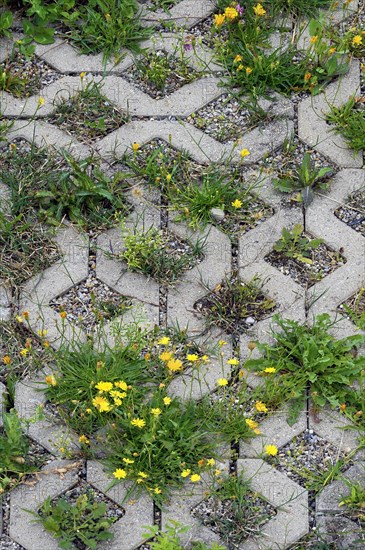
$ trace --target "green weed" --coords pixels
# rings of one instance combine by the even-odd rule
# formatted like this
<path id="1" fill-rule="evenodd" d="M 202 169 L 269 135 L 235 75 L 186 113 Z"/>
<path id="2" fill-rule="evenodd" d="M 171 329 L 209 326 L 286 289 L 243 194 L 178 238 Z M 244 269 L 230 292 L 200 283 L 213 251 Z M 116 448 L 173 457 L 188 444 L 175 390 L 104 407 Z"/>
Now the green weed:
<path id="1" fill-rule="evenodd" d="M 293 227 L 292 232 L 285 228 L 282 229 L 282 236 L 274 245 L 274 250 L 283 254 L 289 258 L 293 258 L 307 264 L 313 264 L 312 255 L 312 251 L 318 247 L 323 241 L 322 239 L 310 239 L 303 234 L 303 225 L 298 224 Z"/>
<path id="2" fill-rule="evenodd" d="M 361 98 L 352 97 L 343 105 L 339 107 L 332 106 L 326 117 L 327 123 L 334 125 L 334 131 L 342 136 L 349 146 L 356 153 L 365 150 L 365 114 L 363 102 Z"/>

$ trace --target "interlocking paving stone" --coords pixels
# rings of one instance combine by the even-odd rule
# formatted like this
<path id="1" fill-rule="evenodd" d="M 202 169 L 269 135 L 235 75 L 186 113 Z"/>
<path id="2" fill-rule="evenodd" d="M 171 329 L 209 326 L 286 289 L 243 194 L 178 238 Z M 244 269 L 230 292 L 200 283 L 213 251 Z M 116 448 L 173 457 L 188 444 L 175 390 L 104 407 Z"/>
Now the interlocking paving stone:
<path id="1" fill-rule="evenodd" d="M 273 191 L 270 178 L 266 178 L 255 193 L 276 211 L 273 216 L 238 238 L 238 275 L 245 282 L 257 274 L 263 279 L 263 292 L 275 300 L 278 313 L 302 323 L 311 322 L 316 314 L 327 312 L 335 319 L 337 307 L 365 283 L 365 249 L 363 237 L 334 216 L 334 212 L 352 192 L 364 187 L 363 155 L 354 155 L 324 120 L 330 104 L 341 105 L 353 94 L 359 93 L 361 63 L 353 59 L 348 73 L 328 86 L 322 94 L 300 100 L 296 116 L 292 100 L 275 96 L 275 120 L 237 136 L 235 146 L 222 144 L 183 119 L 228 91 L 219 82 L 224 68 L 215 62 L 210 49 L 200 44 L 184 54 L 190 65 L 208 73 L 164 98 L 155 100 L 127 81 L 123 73 L 135 63 L 135 56 L 124 50 L 117 65 L 112 61 L 104 63 L 102 55 L 82 55 L 70 44 L 57 37 L 53 45 L 36 45 L 36 55 L 60 73 L 61 78 L 27 99 L 20 99 L 4 92 L 0 98 L 3 116 L 15 117 L 14 124 L 5 138 L 8 142 L 20 137 L 41 146 L 48 145 L 67 148 L 75 158 L 84 158 L 92 153 L 101 155 L 106 172 L 115 156 L 120 157 L 136 142 L 142 145 L 158 137 L 178 150 L 186 150 L 192 159 L 204 165 L 228 159 L 232 163 L 241 163 L 247 172 L 256 162 L 278 150 L 296 129 L 300 140 L 332 161 L 341 170 L 332 178 L 328 192 L 318 191 L 304 213 L 300 207 L 285 208 L 279 193 Z M 251 478 L 254 488 L 277 509 L 277 515 L 263 527 L 263 537 L 246 541 L 239 547 L 245 550 L 260 548 L 286 548 L 309 532 L 307 492 L 259 458 L 266 444 L 284 445 L 307 427 L 340 449 L 356 449 L 358 433 L 353 430 L 344 430 L 347 420 L 337 412 L 326 409 L 313 415 L 303 412 L 294 426 L 287 426 L 285 408 L 261 422 L 262 435 L 241 443 L 237 468 Z M 31 330 L 48 329 L 47 337 L 56 348 L 60 342 L 60 317 L 49 305 L 51 300 L 84 280 L 88 274 L 88 238 L 70 226 L 56 236 L 63 259 L 26 282 L 21 290 L 18 311 L 29 310 Z M 167 325 L 179 324 L 195 335 L 205 331 L 204 319 L 193 310 L 194 303 L 232 272 L 232 246 L 228 237 L 215 227 L 209 225 L 203 234 L 208 242 L 204 260 L 182 276 L 181 281 L 167 291 Z M 264 260 L 284 228 L 305 222 L 307 232 L 324 239 L 335 250 L 342 249 L 347 262 L 307 291 Z M 130 121 L 89 146 L 46 120 L 63 97 L 66 101 L 92 80 L 105 83 L 101 92 L 114 104 L 128 113 Z M 35 487 L 21 485 L 11 493 L 10 538 L 29 550 L 51 550 L 58 545 L 23 509 L 37 509 L 47 496 L 56 496 L 78 482 L 77 470 L 66 471 L 63 477 L 53 468 L 68 465 L 68 461 L 55 461 L 45 467 Z M 97 278 L 115 290 L 132 298 L 133 306 L 120 321 L 126 323 L 142 307 L 146 326 L 152 327 L 159 322 L 160 289 L 158 284 L 142 275 L 128 272 L 124 264 L 104 256 L 105 250 L 121 251 L 123 243 L 119 228 L 114 228 L 99 235 L 96 266 Z M 145 494 L 136 503 L 123 502 L 128 486 L 122 483 L 107 491 L 111 478 L 104 473 L 100 462 L 88 461 L 87 481 L 125 509 L 127 514 L 111 527 L 116 537 L 103 547 L 118 550 L 137 548 L 143 541 L 144 525 L 153 525 L 153 503 Z M 142 5 L 144 24 L 159 30 L 141 46 L 173 53 L 183 46 L 191 27 L 210 16 L 216 8 L 212 0 L 183 0 L 167 11 L 150 12 Z M 202 366 L 200 371 L 185 372 L 175 377 L 169 388 L 170 393 L 184 398 L 199 397 L 215 390 L 218 377 L 230 378 L 231 369 L 226 360 L 234 355 L 233 341 L 217 327 L 198 338 L 216 343 L 221 338 L 229 343 L 221 349 L 223 355 Z M 316 500 L 316 528 L 340 548 L 355 548 L 356 524 L 342 514 L 336 499 L 344 484 L 339 479 L 326 488 Z M 171 519 L 193 526 L 186 536 L 210 543 L 220 538 L 190 515 L 190 509 L 204 498 L 204 485 L 187 484 L 182 492 L 176 492 L 162 514 L 162 528 Z M 21 417 L 28 421 L 45 401 L 44 393 L 37 391 L 48 371 L 43 370 L 16 384 L 15 407 Z M 79 450 L 78 438 L 59 424 L 43 421 L 29 424 L 28 434 L 56 456 L 60 456 L 58 440 L 69 436 L 71 449 Z M 160 227 L 159 196 L 150 198 L 146 192 L 146 201 L 130 196 L 135 209 L 126 222 L 132 226 L 143 211 L 145 224 Z M 271 341 L 272 313 L 239 337 L 241 364 L 249 354 L 247 345 L 250 340 Z M 0 320 L 8 321 L 14 312 L 10 306 L 17 299 L 0 283 Z M 337 338 L 360 332 L 348 319 L 342 319 L 331 330 Z M 361 479 L 364 450 L 355 456 L 355 465 L 343 475 Z M 65 319 L 65 338 L 86 338 L 85 334 Z M 169 228 L 182 237 L 195 235 L 183 224 L 175 224 L 170 213 Z M 9 190 L 0 183 L 0 210 L 9 212 Z M 0 62 L 7 58 L 12 47 L 8 38 L 0 38 Z M 324 15 L 336 22 L 345 17 L 341 9 Z M 259 378 L 250 372 L 246 380 L 252 388 L 259 383 Z M 241 160 L 240 151 L 243 147 L 250 150 L 250 156 Z M 357 10 L 359 2 L 352 0 L 348 14 Z M 108 342 L 112 342 L 111 325 L 106 326 Z M 301 43 L 308 39 L 308 29 L 303 29 Z M 273 45 L 280 46 L 278 34 L 272 40 Z M 39 97 L 44 97 L 45 105 L 39 106 Z M 264 100 L 260 107 L 272 108 Z M 335 541 L 334 528 L 341 533 Z M 88 73 L 81 80 L 80 72 Z M 0 394 L 6 389 L 0 384 Z"/>

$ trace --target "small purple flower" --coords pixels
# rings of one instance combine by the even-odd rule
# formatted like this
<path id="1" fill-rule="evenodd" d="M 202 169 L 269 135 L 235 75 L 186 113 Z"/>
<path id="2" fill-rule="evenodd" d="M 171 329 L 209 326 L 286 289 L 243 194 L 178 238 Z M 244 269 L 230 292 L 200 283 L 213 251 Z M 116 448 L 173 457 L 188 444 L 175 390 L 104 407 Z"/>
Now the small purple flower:
<path id="1" fill-rule="evenodd" d="M 183 48 L 184 46 L 184 51 L 191 51 L 193 48 L 192 44 L 190 43 L 192 42 L 185 42 Z"/>
<path id="2" fill-rule="evenodd" d="M 235 7 L 236 11 L 238 12 L 240 16 L 242 16 L 244 12 L 244 8 L 242 7 L 238 4 Z"/>

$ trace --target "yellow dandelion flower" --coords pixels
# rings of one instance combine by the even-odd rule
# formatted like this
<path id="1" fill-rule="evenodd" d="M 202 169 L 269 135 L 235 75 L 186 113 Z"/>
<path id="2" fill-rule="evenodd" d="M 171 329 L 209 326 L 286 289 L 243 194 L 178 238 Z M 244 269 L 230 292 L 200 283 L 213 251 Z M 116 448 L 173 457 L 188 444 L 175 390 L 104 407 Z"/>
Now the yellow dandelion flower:
<path id="1" fill-rule="evenodd" d="M 306 72 L 304 76 L 304 81 L 306 81 L 306 82 L 310 80 L 312 75 L 310 72 Z"/>
<path id="2" fill-rule="evenodd" d="M 125 398 L 127 394 L 125 392 L 121 392 L 118 390 L 112 390 L 109 392 L 110 396 L 112 396 L 114 398 L 124 399 Z"/>
<path id="3" fill-rule="evenodd" d="M 191 470 L 190 469 L 186 469 L 181 472 L 181 477 L 185 478 L 189 476 L 191 474 Z"/>
<path id="4" fill-rule="evenodd" d="M 45 103 L 45 101 L 44 97 L 40 96 L 38 100 L 38 107 L 42 107 Z"/>
<path id="5" fill-rule="evenodd" d="M 164 397 L 163 400 L 164 404 L 167 406 L 172 403 L 170 402 L 172 401 L 170 397 Z"/>
<path id="6" fill-rule="evenodd" d="M 360 35 L 355 35 L 352 40 L 352 45 L 354 46 L 358 46 L 362 44 L 362 36 Z"/>
<path id="7" fill-rule="evenodd" d="M 139 150 L 140 146 L 140 144 L 135 142 L 135 143 L 132 144 L 132 148 L 134 152 L 137 152 Z"/>
<path id="8" fill-rule="evenodd" d="M 260 3 L 257 3 L 256 6 L 253 7 L 253 12 L 254 10 L 255 15 L 260 16 L 262 16 L 266 14 L 266 11 Z"/>
<path id="9" fill-rule="evenodd" d="M 214 16 L 214 25 L 217 27 L 221 26 L 224 23 L 225 19 L 225 15 L 223 14 L 217 14 L 215 15 Z"/>
<path id="10" fill-rule="evenodd" d="M 343 404 L 340 404 L 339 409 L 340 407 L 340 411 L 342 411 L 342 412 L 346 410 L 347 406 L 345 403 L 341 403 Z"/>
<path id="11" fill-rule="evenodd" d="M 238 65 L 236 70 L 238 71 L 236 72 L 243 70 L 244 66 L 241 64 Z"/>
<path id="12" fill-rule="evenodd" d="M 261 434 L 261 430 L 257 428 L 253 429 L 253 431 L 256 435 L 260 435 Z"/>
<path id="13" fill-rule="evenodd" d="M 207 355 L 203 355 L 201 358 L 202 362 L 205 363 L 209 362 L 209 357 Z"/>
<path id="14" fill-rule="evenodd" d="M 82 81 L 85 77 L 87 73 L 84 71 L 82 72 L 81 72 L 79 76 Z"/>
<path id="15" fill-rule="evenodd" d="M 318 40 L 318 36 L 314 35 L 316 36 L 311 36 L 310 38 L 310 42 L 311 44 L 315 44 Z"/>
<path id="16" fill-rule="evenodd" d="M 252 73 L 253 69 L 249 67 L 246 67 L 246 74 L 248 75 Z"/>
<path id="17" fill-rule="evenodd" d="M 231 7 L 227 7 L 224 12 L 225 17 L 230 20 L 232 21 L 238 17 L 238 12 L 235 8 Z"/>
<path id="18" fill-rule="evenodd" d="M 100 412 L 108 412 L 112 409 L 111 405 L 108 400 L 104 397 L 101 396 L 97 396 L 93 398 L 92 403 L 95 408 Z"/>
<path id="19" fill-rule="evenodd" d="M 161 494 L 162 492 L 160 488 L 159 487 L 155 487 L 153 491 L 155 494 Z"/>
<path id="20" fill-rule="evenodd" d="M 151 414 L 155 416 L 159 416 L 162 412 L 163 411 L 159 408 L 152 408 L 151 410 Z"/>
<path id="21" fill-rule="evenodd" d="M 262 412 L 264 413 L 268 412 L 268 408 L 267 407 L 264 403 L 260 401 L 256 401 L 255 403 L 255 407 L 258 412 Z"/>
<path id="22" fill-rule="evenodd" d="M 61 319 L 65 319 L 67 316 L 67 312 L 65 311 L 61 311 L 60 314 Z"/>
<path id="23" fill-rule="evenodd" d="M 123 458 L 123 461 L 124 463 L 129 465 L 134 463 L 135 461 L 131 459 L 127 458 Z"/>
<path id="24" fill-rule="evenodd" d="M 242 61 L 242 56 L 238 54 L 235 57 L 233 62 L 236 63 L 240 63 L 238 62 Z"/>
<path id="25" fill-rule="evenodd" d="M 227 363 L 231 365 L 237 365 L 239 364 L 239 360 L 236 358 L 232 358 L 228 360 L 227 359 Z"/>
<path id="26" fill-rule="evenodd" d="M 25 322 L 24 321 L 22 317 L 18 315 L 17 317 L 16 315 L 16 318 L 17 322 L 21 323 Z"/>
<path id="27" fill-rule="evenodd" d="M 271 374 L 271 373 L 275 373 L 276 372 L 276 368 L 274 367 L 268 367 L 266 368 L 265 368 L 263 372 Z"/>
<path id="28" fill-rule="evenodd" d="M 244 158 L 250 155 L 250 151 L 247 149 L 242 149 L 240 152 L 241 159 L 242 158 Z"/>
<path id="29" fill-rule="evenodd" d="M 195 482 L 196 482 L 200 481 L 201 477 L 199 474 L 194 474 L 190 476 L 190 481 L 194 483 Z"/>
<path id="30" fill-rule="evenodd" d="M 121 381 L 116 381 L 118 382 L 114 382 L 114 386 L 124 391 L 125 391 L 129 388 L 128 387 L 126 383 L 127 382 Z"/>
<path id="31" fill-rule="evenodd" d="M 81 435 L 79 438 L 79 442 L 81 443 L 88 444 L 90 443 L 90 441 L 85 435 Z"/>
<path id="32" fill-rule="evenodd" d="M 48 384 L 46 385 L 55 386 L 57 385 L 57 381 L 55 377 L 52 375 L 47 375 L 45 378 L 45 382 Z"/>
<path id="33" fill-rule="evenodd" d="M 143 428 L 146 424 L 146 423 L 143 419 L 137 418 L 135 418 L 131 420 L 131 425 L 139 428 Z"/>
<path id="34" fill-rule="evenodd" d="M 335 47 L 331 47 L 329 50 L 329 55 L 333 55 L 336 51 L 336 48 Z"/>
<path id="35" fill-rule="evenodd" d="M 126 478 L 127 474 L 125 470 L 120 468 L 117 468 L 113 473 L 113 475 L 117 480 Z"/>
<path id="36" fill-rule="evenodd" d="M 257 422 L 249 418 L 247 418 L 246 420 L 245 418 L 245 422 L 249 427 L 250 429 L 255 430 L 253 429 L 257 428 L 258 424 Z"/>
<path id="37" fill-rule="evenodd" d="M 211 458 L 212 459 L 208 459 L 207 462 L 207 466 L 211 466 L 215 465 L 215 459 Z"/>
<path id="38" fill-rule="evenodd" d="M 160 345 L 168 345 L 170 341 L 170 338 L 166 336 L 163 337 L 159 340 L 158 340 L 157 344 Z"/>
<path id="39" fill-rule="evenodd" d="M 20 355 L 25 357 L 29 352 L 30 351 L 26 348 L 22 348 L 24 349 L 21 349 L 19 353 L 20 353 Z"/>
<path id="40" fill-rule="evenodd" d="M 219 340 L 218 345 L 219 347 L 223 347 L 223 346 L 227 345 L 227 342 L 223 340 Z"/>
<path id="41" fill-rule="evenodd" d="M 172 353 L 167 351 L 164 352 L 159 355 L 159 359 L 165 362 L 167 362 L 171 359 L 172 355 Z"/>
<path id="42" fill-rule="evenodd" d="M 44 337 L 48 334 L 48 330 L 38 330 L 37 332 L 40 337 Z"/>
<path id="43" fill-rule="evenodd" d="M 167 364 L 167 368 L 172 372 L 177 372 L 182 370 L 182 361 L 181 361 L 178 359 L 170 359 Z"/>
<path id="44" fill-rule="evenodd" d="M 186 359 L 191 362 L 195 362 L 199 360 L 199 356 L 196 354 L 187 354 Z"/>
<path id="45" fill-rule="evenodd" d="M 166 181 L 169 182 L 170 182 L 172 178 L 172 173 L 171 175 L 170 173 L 166 175 Z"/>
<path id="46" fill-rule="evenodd" d="M 265 449 L 265 453 L 270 456 L 276 456 L 278 452 L 278 448 L 274 445 L 266 445 Z"/>
<path id="47" fill-rule="evenodd" d="M 242 201 L 238 200 L 240 199 L 234 199 L 236 200 L 231 203 L 231 204 L 233 207 L 237 209 L 242 207 Z"/>
<path id="48" fill-rule="evenodd" d="M 95 385 L 95 387 L 100 393 L 108 392 L 113 389 L 113 384 L 110 382 L 106 382 L 100 381 L 99 383 Z"/>
<path id="49" fill-rule="evenodd" d="M 223 387 L 227 385 L 228 385 L 228 380 L 225 378 L 219 378 L 217 381 L 217 385 Z"/>

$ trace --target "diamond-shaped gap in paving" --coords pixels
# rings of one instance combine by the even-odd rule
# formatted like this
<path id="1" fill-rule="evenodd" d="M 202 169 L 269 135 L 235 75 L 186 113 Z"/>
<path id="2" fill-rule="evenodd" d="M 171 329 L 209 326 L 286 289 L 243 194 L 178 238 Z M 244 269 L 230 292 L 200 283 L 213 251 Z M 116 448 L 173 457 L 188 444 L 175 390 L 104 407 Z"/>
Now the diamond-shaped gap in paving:
<path id="1" fill-rule="evenodd" d="M 363 331 L 365 328 L 365 289 L 363 285 L 359 289 L 346 300 L 339 305 L 338 308 L 339 313 L 344 316 L 348 319 L 357 327 Z"/>
<path id="2" fill-rule="evenodd" d="M 334 213 L 336 217 L 346 224 L 348 226 L 365 237 L 365 178 L 364 180 L 364 187 L 359 189 L 348 196 L 342 205 L 337 208 Z"/>
<path id="3" fill-rule="evenodd" d="M 36 56 L 29 59 L 22 57 L 19 53 L 14 55 L 9 54 L 0 64 L 0 69 L 5 75 L 5 79 L 9 81 L 6 87 L 11 95 L 20 98 L 26 98 L 37 94 L 44 88 L 55 82 L 63 76 L 43 60 Z"/>
<path id="4" fill-rule="evenodd" d="M 55 101 L 55 108 L 52 114 L 48 119 L 48 122 L 57 126 L 61 129 L 75 137 L 82 142 L 93 142 L 98 139 L 104 137 L 109 133 L 119 128 L 128 122 L 129 118 L 128 112 L 119 108 L 110 101 L 103 93 L 103 83 L 91 80 L 84 82 L 82 78 L 80 88 L 75 94 L 68 98 L 64 98 Z"/>
<path id="5" fill-rule="evenodd" d="M 307 232 L 302 231 L 299 239 L 305 239 L 309 247 L 308 251 L 304 253 L 303 258 L 296 256 L 298 249 L 301 254 L 299 246 L 294 248 L 294 254 L 292 248 L 281 251 L 275 249 L 266 256 L 264 260 L 275 267 L 286 276 L 290 276 L 297 283 L 305 288 L 309 288 L 346 263 L 346 258 L 338 251 L 332 249 L 324 242 L 314 247 L 310 247 L 310 242 L 317 238 Z"/>

